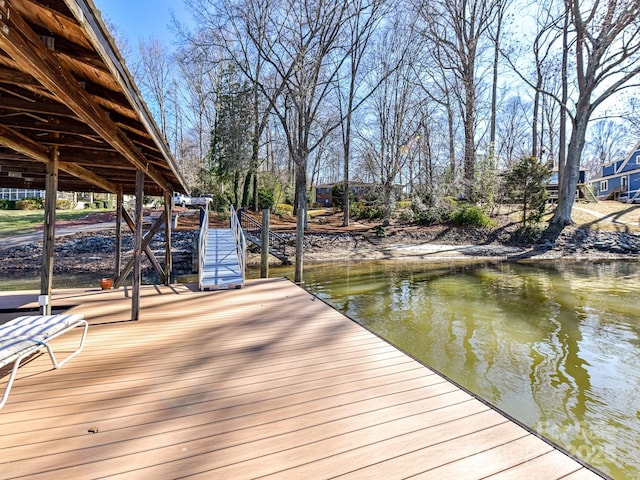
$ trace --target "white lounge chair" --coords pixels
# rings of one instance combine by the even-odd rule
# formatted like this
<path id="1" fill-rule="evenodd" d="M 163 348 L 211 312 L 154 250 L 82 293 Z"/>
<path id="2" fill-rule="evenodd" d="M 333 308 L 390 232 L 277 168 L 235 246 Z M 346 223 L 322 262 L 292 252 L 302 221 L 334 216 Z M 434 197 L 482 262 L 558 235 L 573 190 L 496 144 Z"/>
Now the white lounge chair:
<path id="1" fill-rule="evenodd" d="M 55 315 L 35 315 L 18 317 L 0 326 L 0 368 L 13 364 L 10 376 L 0 403 L 0 410 L 7 400 L 19 366 L 23 360 L 44 347 L 48 352 L 54 368 L 59 368 L 80 352 L 84 344 L 88 328 L 88 324 L 81 314 L 59 314 Z M 76 350 L 59 363 L 49 342 L 59 336 L 79 326 L 83 326 L 83 331 L 79 346 Z"/>

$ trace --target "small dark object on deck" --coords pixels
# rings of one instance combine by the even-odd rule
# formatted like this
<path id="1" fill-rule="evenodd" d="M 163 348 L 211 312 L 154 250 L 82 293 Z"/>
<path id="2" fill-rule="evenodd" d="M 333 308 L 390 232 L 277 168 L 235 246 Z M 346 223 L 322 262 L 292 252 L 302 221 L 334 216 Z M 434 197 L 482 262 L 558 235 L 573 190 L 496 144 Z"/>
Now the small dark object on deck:
<path id="1" fill-rule="evenodd" d="M 88 433 L 90 433 L 94 434 L 99 432 L 99 428 L 96 426 L 95 426 L 88 429 Z"/>

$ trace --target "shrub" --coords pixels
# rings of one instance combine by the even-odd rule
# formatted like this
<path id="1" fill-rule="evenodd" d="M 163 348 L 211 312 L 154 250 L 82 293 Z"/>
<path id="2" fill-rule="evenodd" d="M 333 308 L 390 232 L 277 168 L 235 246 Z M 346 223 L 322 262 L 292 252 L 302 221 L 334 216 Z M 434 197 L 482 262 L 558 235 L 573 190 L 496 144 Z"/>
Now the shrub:
<path id="1" fill-rule="evenodd" d="M 431 198 L 422 199 L 416 196 L 411 205 L 411 211 L 414 223 L 425 226 L 446 223 L 449 219 L 450 214 L 455 207 L 455 201 L 453 204 L 445 198 L 437 201 Z"/>
<path id="2" fill-rule="evenodd" d="M 104 207 L 104 202 L 100 200 L 94 200 L 93 202 L 94 208 L 99 209 L 103 209 Z"/>
<path id="3" fill-rule="evenodd" d="M 415 221 L 415 217 L 414 213 L 412 209 L 403 209 L 400 213 L 400 214 L 399 218 L 401 222 L 406 223 L 412 223 Z"/>
<path id="4" fill-rule="evenodd" d="M 414 214 L 414 222 L 419 225 L 426 226 L 445 223 L 449 217 L 448 213 L 444 210 L 433 207 L 420 211 Z"/>
<path id="5" fill-rule="evenodd" d="M 26 198 L 25 199 L 16 201 L 15 205 L 16 209 L 21 210 L 36 210 L 40 207 L 38 207 L 38 204 L 34 199 Z"/>
<path id="6" fill-rule="evenodd" d="M 345 185 L 344 182 L 339 182 L 333 186 L 331 193 L 332 197 L 333 206 L 340 209 L 344 209 L 344 189 Z M 353 191 L 350 190 L 349 195 L 349 201 L 351 206 L 355 199 Z"/>
<path id="7" fill-rule="evenodd" d="M 70 200 L 62 199 L 56 201 L 56 209 L 61 210 L 69 210 L 73 209 L 74 205 Z"/>
<path id="8" fill-rule="evenodd" d="M 10 201 L 5 199 L 0 199 L 0 210 L 9 210 L 10 208 Z"/>
<path id="9" fill-rule="evenodd" d="M 372 204 L 366 204 L 363 202 L 353 202 L 350 208 L 350 212 L 351 216 L 357 219 L 371 219 L 369 220 L 379 219 L 383 218 L 384 214 L 384 209 L 382 205 Z"/>
<path id="10" fill-rule="evenodd" d="M 258 205 L 260 209 L 271 209 L 275 203 L 273 192 L 269 191 L 262 187 L 258 187 Z"/>
<path id="11" fill-rule="evenodd" d="M 494 223 L 480 207 L 476 205 L 465 204 L 458 207 L 450 214 L 449 219 L 451 223 L 461 226 L 474 226 L 486 228 L 492 226 Z"/>
<path id="12" fill-rule="evenodd" d="M 275 208 L 275 212 L 278 214 L 283 215 L 293 215 L 293 206 L 285 203 L 286 204 L 277 204 Z"/>
<path id="13" fill-rule="evenodd" d="M 212 194 L 211 201 L 211 208 L 213 211 L 220 212 L 228 210 L 231 204 L 229 198 L 224 194 L 219 192 L 215 192 L 217 193 Z"/>

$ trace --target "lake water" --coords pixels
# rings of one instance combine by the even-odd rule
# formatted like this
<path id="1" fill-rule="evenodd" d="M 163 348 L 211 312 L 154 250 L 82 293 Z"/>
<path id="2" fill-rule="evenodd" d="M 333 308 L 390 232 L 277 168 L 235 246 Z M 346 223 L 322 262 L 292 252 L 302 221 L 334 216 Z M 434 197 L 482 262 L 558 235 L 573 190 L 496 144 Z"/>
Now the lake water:
<path id="1" fill-rule="evenodd" d="M 585 461 L 617 479 L 640 478 L 640 303 L 638 299 L 640 262 L 620 262 L 537 264 L 437 265 L 406 262 L 368 262 L 305 267 L 305 288 L 395 345 Z M 54 286 L 98 286 L 95 276 L 77 276 L 70 279 L 54 279 Z M 271 268 L 271 276 L 294 276 L 291 268 Z M 29 283 L 19 283 L 19 288 L 40 288 L 35 278 Z M 6 279 L 0 279 L 0 289 L 10 288 Z"/>

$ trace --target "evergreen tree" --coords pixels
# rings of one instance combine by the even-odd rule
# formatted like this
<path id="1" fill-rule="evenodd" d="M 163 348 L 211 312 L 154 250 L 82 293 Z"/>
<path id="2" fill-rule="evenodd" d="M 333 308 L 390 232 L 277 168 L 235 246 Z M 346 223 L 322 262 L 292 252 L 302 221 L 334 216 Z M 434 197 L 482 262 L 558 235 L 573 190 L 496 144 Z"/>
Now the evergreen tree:
<path id="1" fill-rule="evenodd" d="M 512 202 L 520 205 L 522 212 L 522 221 L 523 227 L 530 226 L 540 221 L 544 214 L 548 195 L 546 187 L 551 175 L 549 168 L 545 163 L 534 157 L 528 156 L 520 159 L 515 163 L 505 176 L 505 182 L 504 186 L 507 199 Z"/>
<path id="2" fill-rule="evenodd" d="M 219 87 L 216 104 L 216 115 L 214 127 L 212 131 L 207 166 L 201 177 L 203 185 L 219 184 L 223 191 L 229 186 L 231 190 L 230 196 L 236 206 L 247 206 L 249 201 L 247 194 L 248 188 L 243 188 L 242 181 L 245 177 L 249 166 L 251 155 L 251 104 L 250 89 L 246 82 L 239 81 L 233 68 L 229 68 L 222 77 Z"/>

